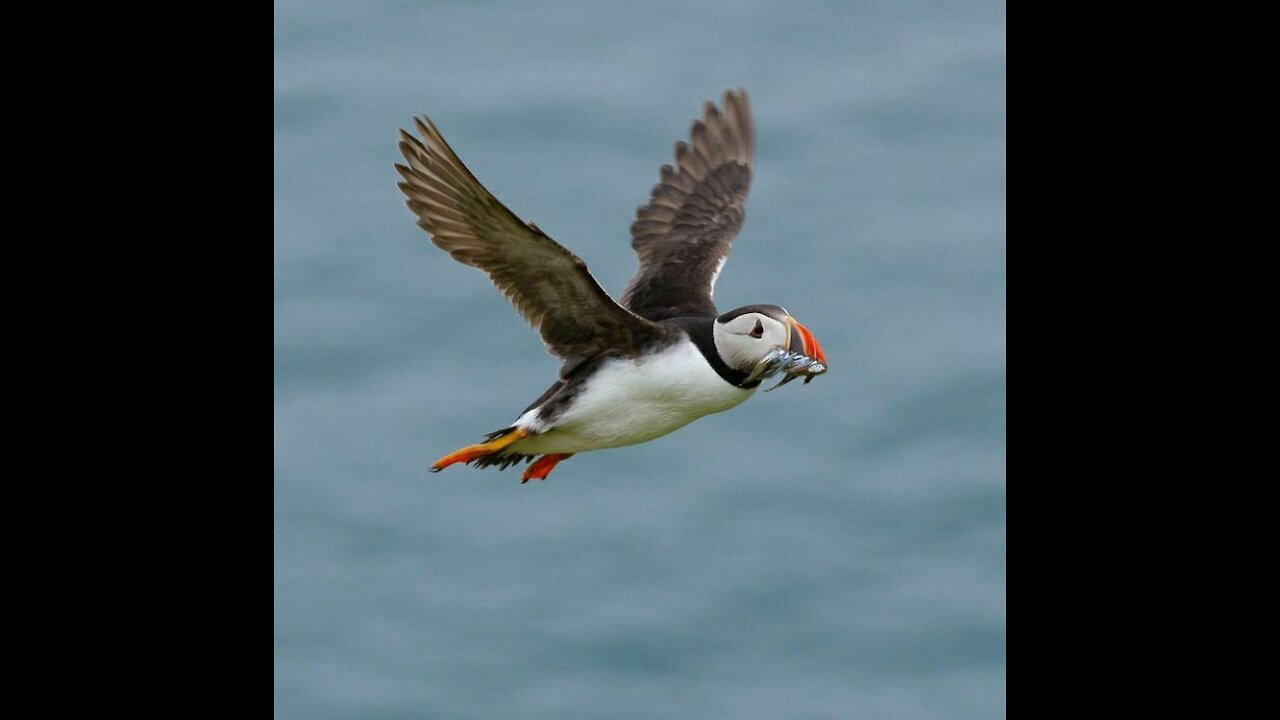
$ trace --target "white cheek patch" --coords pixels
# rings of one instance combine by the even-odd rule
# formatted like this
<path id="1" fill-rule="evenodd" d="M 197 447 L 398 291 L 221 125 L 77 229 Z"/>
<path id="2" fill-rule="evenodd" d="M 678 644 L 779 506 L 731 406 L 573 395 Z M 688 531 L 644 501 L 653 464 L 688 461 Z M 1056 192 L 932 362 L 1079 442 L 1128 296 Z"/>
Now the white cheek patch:
<path id="1" fill-rule="evenodd" d="M 751 346 L 752 352 L 758 354 L 762 357 L 768 348 L 775 346 L 785 346 L 787 342 L 787 326 L 767 316 L 758 316 L 763 326 L 763 334 L 754 340 L 756 344 Z"/>
<path id="2" fill-rule="evenodd" d="M 749 335 L 755 326 L 758 316 L 742 316 L 719 328 L 715 335 L 716 349 L 721 358 L 729 367 L 745 372 L 752 368 L 763 353 L 764 341 Z M 773 327 L 766 325 L 765 335 L 773 333 Z"/>

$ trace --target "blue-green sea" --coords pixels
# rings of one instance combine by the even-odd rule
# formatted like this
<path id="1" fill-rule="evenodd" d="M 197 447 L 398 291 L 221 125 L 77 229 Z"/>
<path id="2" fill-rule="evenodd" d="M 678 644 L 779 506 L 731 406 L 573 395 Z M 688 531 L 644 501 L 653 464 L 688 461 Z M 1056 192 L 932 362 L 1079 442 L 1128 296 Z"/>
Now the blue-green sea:
<path id="1" fill-rule="evenodd" d="M 997 718 L 1006 716 L 1006 441 L 1005 20 L 1002 2 L 573 2 L 277 0 L 275 4 L 274 119 L 274 579 L 275 716 L 282 719 Z M 716 287 L 721 310 L 755 302 L 782 304 L 821 340 L 831 370 L 808 386 L 794 383 L 643 446 L 575 455 L 543 482 L 518 483 L 518 471 L 426 470 L 437 457 L 505 425 L 552 382 L 559 364 L 482 274 L 448 259 L 416 226 L 396 185 L 397 129 L 426 111 L 477 176 L 509 207 L 582 257 L 605 288 L 617 295 L 636 268 L 627 227 L 703 103 L 738 85 L 750 91 L 759 147 L 745 226 Z"/>

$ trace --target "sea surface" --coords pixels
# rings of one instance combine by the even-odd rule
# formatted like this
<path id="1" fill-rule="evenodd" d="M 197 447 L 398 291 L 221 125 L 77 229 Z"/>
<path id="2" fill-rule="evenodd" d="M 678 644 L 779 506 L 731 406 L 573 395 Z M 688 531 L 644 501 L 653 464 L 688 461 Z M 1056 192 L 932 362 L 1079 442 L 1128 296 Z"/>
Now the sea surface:
<path id="1" fill-rule="evenodd" d="M 1002 2 L 357 2 L 278 0 L 275 4 L 274 123 L 274 601 L 275 717 L 302 720 L 361 718 L 1000 718 L 1006 714 L 1006 440 L 1005 22 Z M 755 112 L 759 155 L 744 228 L 716 288 L 721 310 L 752 303 L 780 303 L 812 330 L 830 358 L 830 372 L 806 386 L 794 383 L 648 444 L 574 456 L 543 482 L 518 483 L 518 471 L 426 470 L 437 457 L 505 425 L 552 382 L 559 364 L 482 274 L 452 261 L 417 228 L 396 187 L 397 128 L 428 112 L 469 167 L 504 203 L 582 257 L 606 289 L 618 294 L 635 268 L 628 225 L 703 102 L 737 85 L 748 89 Z"/>

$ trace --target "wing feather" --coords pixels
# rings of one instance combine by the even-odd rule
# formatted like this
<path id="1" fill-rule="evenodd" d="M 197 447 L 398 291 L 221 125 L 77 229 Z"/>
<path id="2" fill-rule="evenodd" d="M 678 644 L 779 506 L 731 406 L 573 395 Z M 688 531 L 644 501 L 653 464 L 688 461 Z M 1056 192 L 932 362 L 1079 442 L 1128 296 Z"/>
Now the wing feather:
<path id="1" fill-rule="evenodd" d="M 408 165 L 396 164 L 408 208 L 419 218 L 417 224 L 430 234 L 432 242 L 458 261 L 484 271 L 530 325 L 537 329 L 550 352 L 569 361 L 581 360 L 608 351 L 632 356 L 669 333 L 665 328 L 622 307 L 607 294 L 589 272 L 584 262 L 533 225 L 520 219 L 493 196 L 463 164 L 428 118 L 414 118 L 421 139 L 401 129 L 399 147 Z"/>
<path id="2" fill-rule="evenodd" d="M 632 243 L 641 265 L 622 295 L 622 304 L 637 314 L 654 321 L 683 316 L 715 316 L 717 312 L 712 297 L 715 279 L 730 251 L 731 242 L 741 228 L 754 160 L 754 130 L 747 93 L 741 89 L 724 93 L 723 111 L 710 102 L 705 103 L 703 119 L 692 122 L 689 142 L 675 143 L 675 165 L 663 165 L 648 204 L 639 208 L 631 229 Z"/>

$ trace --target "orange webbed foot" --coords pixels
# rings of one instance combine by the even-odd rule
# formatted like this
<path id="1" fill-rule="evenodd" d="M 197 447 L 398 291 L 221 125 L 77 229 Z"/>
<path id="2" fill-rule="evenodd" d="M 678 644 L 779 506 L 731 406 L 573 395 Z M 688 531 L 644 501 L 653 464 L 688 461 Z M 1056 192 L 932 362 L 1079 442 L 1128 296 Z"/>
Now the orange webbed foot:
<path id="1" fill-rule="evenodd" d="M 511 432 L 483 443 L 463 447 L 437 460 L 430 468 L 430 472 L 438 472 L 455 463 L 470 463 L 478 458 L 493 454 L 498 452 L 515 442 L 526 437 L 528 433 L 523 429 L 517 428 Z"/>
<path id="2" fill-rule="evenodd" d="M 521 485 L 531 479 L 542 480 L 546 478 L 554 467 L 560 462 L 572 456 L 573 452 L 567 454 L 548 454 L 544 455 L 538 459 L 527 469 L 523 473 L 521 477 Z"/>

